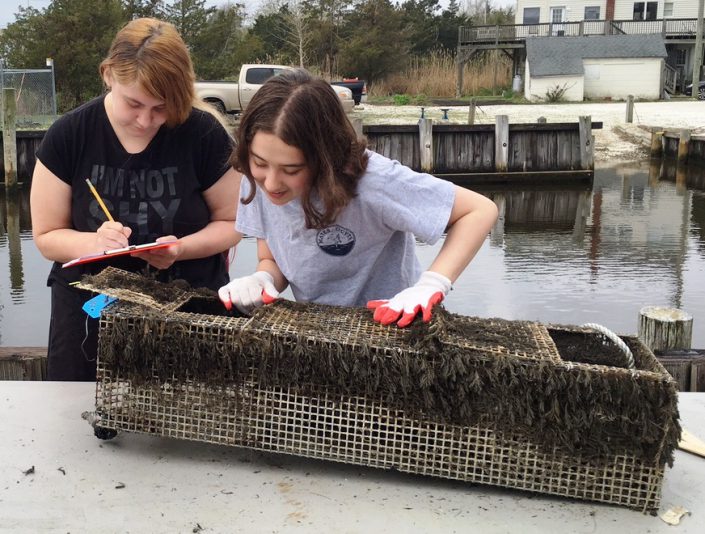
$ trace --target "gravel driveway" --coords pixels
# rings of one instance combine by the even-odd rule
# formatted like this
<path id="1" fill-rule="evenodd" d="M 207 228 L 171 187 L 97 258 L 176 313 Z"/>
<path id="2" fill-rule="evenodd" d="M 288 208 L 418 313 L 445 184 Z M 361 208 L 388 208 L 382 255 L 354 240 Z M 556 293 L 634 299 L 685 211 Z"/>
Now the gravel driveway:
<path id="1" fill-rule="evenodd" d="M 594 130 L 595 140 L 595 160 L 605 162 L 641 159 L 648 154 L 650 143 L 650 132 L 653 127 L 676 130 L 687 128 L 694 134 L 705 134 L 705 101 L 671 101 L 634 103 L 633 124 L 625 123 L 626 103 L 603 103 L 496 105 L 478 106 L 476 113 L 476 123 L 495 123 L 495 115 L 508 115 L 510 123 L 534 123 L 540 117 L 545 117 L 548 122 L 577 122 L 579 116 L 590 115 L 593 121 L 603 121 L 602 130 Z M 421 111 L 420 106 L 386 106 L 365 104 L 357 107 L 350 117 L 362 118 L 364 124 L 412 124 L 418 121 Z M 466 123 L 468 115 L 468 106 L 447 107 L 449 123 Z M 425 107 L 425 116 L 440 121 L 443 115 L 440 106 Z"/>

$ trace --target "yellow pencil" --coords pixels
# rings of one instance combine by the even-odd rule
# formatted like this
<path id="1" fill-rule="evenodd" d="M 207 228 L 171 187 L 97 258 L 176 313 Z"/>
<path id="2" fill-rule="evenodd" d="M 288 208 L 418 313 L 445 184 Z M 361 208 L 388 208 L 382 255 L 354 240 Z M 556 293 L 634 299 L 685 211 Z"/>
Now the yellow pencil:
<path id="1" fill-rule="evenodd" d="M 87 177 L 86 182 L 90 190 L 98 202 L 100 206 L 104 212 L 109 221 L 114 222 L 114 220 L 103 201 L 99 194 L 89 179 Z"/>

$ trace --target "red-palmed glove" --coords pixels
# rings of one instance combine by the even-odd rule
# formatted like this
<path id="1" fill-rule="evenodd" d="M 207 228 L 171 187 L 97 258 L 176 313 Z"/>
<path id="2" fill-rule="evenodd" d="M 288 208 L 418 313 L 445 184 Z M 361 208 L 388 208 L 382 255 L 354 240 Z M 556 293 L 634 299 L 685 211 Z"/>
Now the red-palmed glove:
<path id="1" fill-rule="evenodd" d="M 451 289 L 452 285 L 451 281 L 441 274 L 430 271 L 424 271 L 415 285 L 402 291 L 389 300 L 375 300 L 367 302 L 367 308 L 374 310 L 374 321 L 387 325 L 397 321 L 398 327 L 406 327 L 413 321 L 417 314 L 421 311 L 423 322 L 429 322 L 432 314 L 432 308 L 441 302 Z"/>
<path id="2" fill-rule="evenodd" d="M 274 286 L 274 281 L 272 275 L 265 271 L 258 271 L 251 275 L 235 279 L 218 290 L 218 294 L 220 299 L 229 311 L 233 305 L 241 312 L 245 314 L 249 314 L 256 308 L 275 301 L 279 297 L 279 293 Z"/>

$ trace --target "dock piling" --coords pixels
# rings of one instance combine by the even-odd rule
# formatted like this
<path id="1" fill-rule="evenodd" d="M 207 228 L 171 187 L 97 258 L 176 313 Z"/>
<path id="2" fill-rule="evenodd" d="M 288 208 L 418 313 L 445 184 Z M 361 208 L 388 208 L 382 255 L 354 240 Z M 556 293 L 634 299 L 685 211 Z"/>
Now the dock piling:
<path id="1" fill-rule="evenodd" d="M 679 167 L 687 165 L 690 139 L 690 131 L 687 129 L 681 129 L 680 134 L 678 147 L 677 162 L 677 166 Z"/>
<path id="2" fill-rule="evenodd" d="M 686 350 L 691 348 L 693 319 L 692 315 L 676 308 L 657 306 L 647 306 L 640 309 L 639 316 L 638 338 L 653 351 Z"/>
<path id="3" fill-rule="evenodd" d="M 591 116 L 579 116 L 580 160 L 581 169 L 586 170 L 594 170 L 594 145 L 592 133 L 592 126 Z"/>
<path id="4" fill-rule="evenodd" d="M 422 172 L 432 173 L 434 167 L 433 154 L 433 121 L 427 117 L 419 120 L 418 126 L 419 131 L 420 164 Z"/>
<path id="5" fill-rule="evenodd" d="M 664 132 L 661 130 L 653 130 L 651 138 L 651 145 L 650 154 L 651 158 L 661 158 L 663 154 L 663 136 Z"/>
<path id="6" fill-rule="evenodd" d="M 6 189 L 11 189 L 17 186 L 17 152 L 16 129 L 16 90 L 13 88 L 5 88 L 3 91 L 3 113 L 2 122 L 4 159 L 5 179 L 5 185 Z"/>
<path id="7" fill-rule="evenodd" d="M 509 120 L 507 115 L 497 115 L 495 119 L 495 170 L 498 172 L 506 172 L 508 168 L 509 140 Z"/>

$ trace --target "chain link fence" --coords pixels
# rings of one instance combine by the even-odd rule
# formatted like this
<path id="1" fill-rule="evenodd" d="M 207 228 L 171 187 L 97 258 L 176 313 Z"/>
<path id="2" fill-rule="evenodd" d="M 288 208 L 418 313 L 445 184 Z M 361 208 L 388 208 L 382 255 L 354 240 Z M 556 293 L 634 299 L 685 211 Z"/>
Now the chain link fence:
<path id="1" fill-rule="evenodd" d="M 46 129 L 55 120 L 57 115 L 54 70 L 52 66 L 45 69 L 14 69 L 6 68 L 0 63 L 0 117 L 4 121 L 2 115 L 4 108 L 5 89 L 15 88 L 16 110 L 16 129 Z"/>

